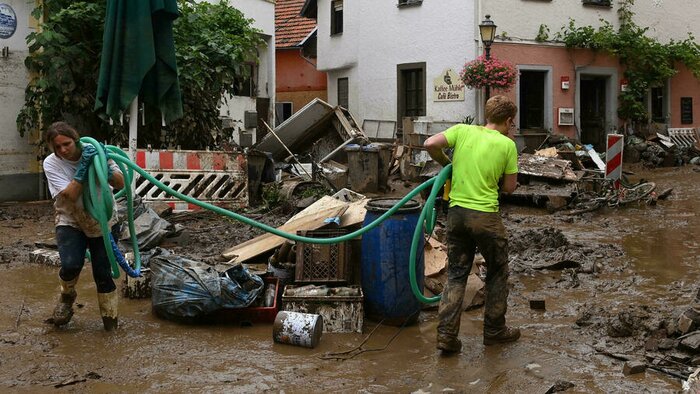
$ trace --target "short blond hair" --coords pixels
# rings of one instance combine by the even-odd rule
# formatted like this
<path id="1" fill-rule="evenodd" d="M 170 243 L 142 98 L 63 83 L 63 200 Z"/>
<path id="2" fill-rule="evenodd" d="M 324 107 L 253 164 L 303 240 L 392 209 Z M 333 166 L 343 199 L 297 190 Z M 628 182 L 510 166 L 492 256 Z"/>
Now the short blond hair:
<path id="1" fill-rule="evenodd" d="M 508 98 L 502 95 L 497 95 L 492 97 L 486 102 L 485 111 L 485 117 L 490 123 L 497 124 L 502 124 L 509 118 L 514 118 L 517 113 L 517 106 Z"/>

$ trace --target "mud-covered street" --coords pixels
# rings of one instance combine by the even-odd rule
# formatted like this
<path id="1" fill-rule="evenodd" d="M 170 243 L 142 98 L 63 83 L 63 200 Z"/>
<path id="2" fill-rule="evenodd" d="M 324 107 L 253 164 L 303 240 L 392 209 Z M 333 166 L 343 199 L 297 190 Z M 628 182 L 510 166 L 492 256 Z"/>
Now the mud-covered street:
<path id="1" fill-rule="evenodd" d="M 37 241 L 53 236 L 52 209 L 49 202 L 0 204 L 0 386 L 4 392 L 40 392 L 58 390 L 73 392 L 254 392 L 269 391 L 300 392 L 537 392 L 677 392 L 683 383 L 667 365 L 697 365 L 700 360 L 691 354 L 659 345 L 668 339 L 679 314 L 692 305 L 700 286 L 699 218 L 700 173 L 694 165 L 650 170 L 636 169 L 632 179 L 644 178 L 656 183 L 659 190 L 674 188 L 670 197 L 654 206 L 634 205 L 622 208 L 608 208 L 574 217 L 548 213 L 544 208 L 507 204 L 501 208 L 510 234 L 510 284 L 508 322 L 521 328 L 524 336 L 513 344 L 485 347 L 482 343 L 482 307 L 463 313 L 460 338 L 465 345 L 460 355 L 444 357 L 435 348 L 436 308 L 423 310 L 418 325 L 402 328 L 381 325 L 363 345 L 377 323 L 366 320 L 362 334 L 324 334 L 318 347 L 311 349 L 272 343 L 272 325 L 182 325 L 155 317 L 149 300 L 120 299 L 120 329 L 112 334 L 103 331 L 89 267 L 83 272 L 78 286 L 77 311 L 71 322 L 61 330 L 47 323 L 58 295 L 57 268 L 29 263 L 28 256 Z M 204 261 L 215 261 L 221 252 L 261 232 L 206 213 L 180 220 L 188 230 L 190 243 L 173 248 L 177 253 Z M 639 374 L 624 375 L 622 358 L 637 359 L 658 367 Z M 346 360 L 321 359 L 325 353 L 351 350 L 359 346 L 366 351 Z M 265 215 L 258 218 L 276 227 L 289 217 Z M 545 300 L 547 310 L 530 309 L 529 300 Z"/>

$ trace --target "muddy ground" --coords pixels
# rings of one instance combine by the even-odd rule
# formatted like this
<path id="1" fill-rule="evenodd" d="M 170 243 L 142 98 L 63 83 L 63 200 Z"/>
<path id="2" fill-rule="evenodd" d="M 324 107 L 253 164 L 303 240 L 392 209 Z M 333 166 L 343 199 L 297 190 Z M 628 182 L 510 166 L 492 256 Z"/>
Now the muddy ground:
<path id="1" fill-rule="evenodd" d="M 573 218 L 549 213 L 541 208 L 505 204 L 502 213 L 510 233 L 511 269 L 508 322 L 521 327 L 524 335 L 517 343 L 486 348 L 481 344 L 482 308 L 463 313 L 460 337 L 465 347 L 458 356 L 445 357 L 435 350 L 436 309 L 422 311 L 419 324 L 404 328 L 380 326 L 362 349 L 387 348 L 363 353 L 349 360 L 322 360 L 322 354 L 357 348 L 377 324 L 366 320 L 362 334 L 325 334 L 316 350 L 272 343 L 272 325 L 245 327 L 234 325 L 192 326 L 162 320 L 152 314 L 150 300 L 121 300 L 120 329 L 115 333 L 103 333 L 90 272 L 84 272 L 79 283 L 76 315 L 71 323 L 60 330 L 44 322 L 50 315 L 58 293 L 57 268 L 28 263 L 28 256 L 36 241 L 52 237 L 53 229 L 50 203 L 0 204 L 0 388 L 14 392 L 60 391 L 79 392 L 181 392 L 194 390 L 210 392 L 429 392 L 558 392 L 675 392 L 681 388 L 681 379 L 656 370 L 629 376 L 623 375 L 623 362 L 605 353 L 644 360 L 648 357 L 692 364 L 692 356 L 674 349 L 660 350 L 649 339 L 665 339 L 675 317 L 692 303 L 700 282 L 700 259 L 698 249 L 700 174 L 690 167 L 640 170 L 631 179 L 642 177 L 656 182 L 659 188 L 674 187 L 671 197 L 655 206 L 633 206 L 622 209 L 607 209 Z M 187 239 L 169 245 L 176 253 L 212 263 L 224 250 L 261 232 L 210 214 L 192 214 L 172 218 L 187 228 Z M 279 225 L 290 215 L 279 212 L 252 216 L 268 224 Z M 546 301 L 546 311 L 529 309 L 532 298 Z"/>

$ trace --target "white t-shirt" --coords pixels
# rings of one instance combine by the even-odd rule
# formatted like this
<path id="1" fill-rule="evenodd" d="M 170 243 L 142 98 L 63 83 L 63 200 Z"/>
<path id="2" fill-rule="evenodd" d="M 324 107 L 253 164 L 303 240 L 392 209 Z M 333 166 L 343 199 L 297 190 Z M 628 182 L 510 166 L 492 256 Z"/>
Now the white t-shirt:
<path id="1" fill-rule="evenodd" d="M 74 203 L 57 196 L 69 185 L 69 183 L 73 180 L 79 161 L 70 161 L 61 158 L 52 152 L 44 161 L 43 166 L 48 183 L 50 193 L 55 200 L 54 205 L 56 211 L 55 226 L 66 225 L 80 229 L 89 237 L 98 237 L 102 235 L 99 223 L 95 220 L 85 211 L 81 196 Z M 116 163 L 112 160 L 108 160 L 108 164 L 114 173 L 121 173 Z M 110 228 L 116 221 L 116 207 L 109 224 Z M 100 191 L 98 188 L 98 196 Z M 112 189 L 110 186 L 110 193 Z"/>

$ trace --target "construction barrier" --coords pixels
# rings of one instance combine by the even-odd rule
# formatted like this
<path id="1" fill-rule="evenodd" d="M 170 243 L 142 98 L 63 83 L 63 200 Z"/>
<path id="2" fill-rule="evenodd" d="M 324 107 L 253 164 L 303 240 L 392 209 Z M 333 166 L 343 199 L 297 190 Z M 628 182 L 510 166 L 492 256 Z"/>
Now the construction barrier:
<path id="1" fill-rule="evenodd" d="M 243 153 L 231 153 L 218 151 L 156 150 L 138 149 L 136 155 L 136 164 L 147 171 L 158 180 L 177 191 L 198 200 L 229 208 L 240 208 L 247 207 L 249 203 L 247 159 Z M 177 211 L 200 209 L 196 205 L 184 202 L 169 195 L 141 177 L 136 175 L 135 192 L 145 201 L 156 201 L 165 202 Z"/>
<path id="2" fill-rule="evenodd" d="M 624 140 L 624 136 L 619 134 L 608 134 L 607 137 L 606 163 L 605 174 L 606 179 L 613 180 L 616 190 L 620 185 L 620 180 L 622 173 L 622 163 Z"/>

